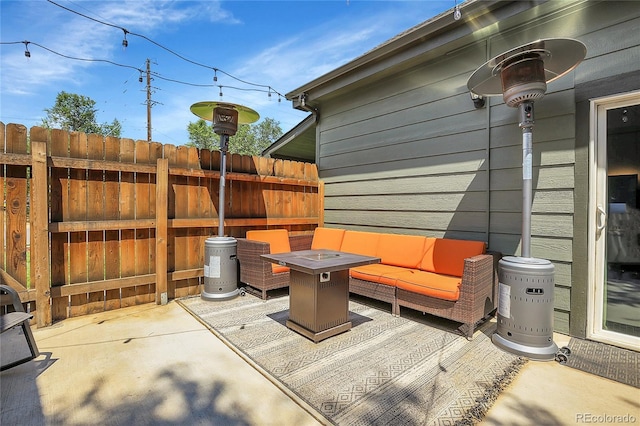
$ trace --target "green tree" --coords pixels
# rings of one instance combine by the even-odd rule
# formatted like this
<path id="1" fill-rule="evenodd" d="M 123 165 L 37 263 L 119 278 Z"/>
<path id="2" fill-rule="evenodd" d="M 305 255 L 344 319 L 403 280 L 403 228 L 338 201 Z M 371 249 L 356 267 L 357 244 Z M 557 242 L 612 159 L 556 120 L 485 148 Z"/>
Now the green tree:
<path id="1" fill-rule="evenodd" d="M 237 130 L 237 133 L 229 138 L 229 152 L 244 155 L 253 155 L 260 156 L 261 152 L 278 139 L 283 134 L 278 121 L 271 118 L 266 118 L 259 123 L 254 125 L 240 125 Z M 187 127 L 189 134 L 189 139 L 188 146 L 194 146 L 201 149 L 218 150 L 220 137 L 214 133 L 212 125 L 201 119 L 196 122 L 191 122 Z"/>
<path id="2" fill-rule="evenodd" d="M 185 145 L 194 146 L 200 149 L 205 149 L 210 150 L 219 149 L 219 136 L 214 133 L 212 126 L 208 124 L 205 120 L 199 119 L 198 121 L 189 123 L 187 127 L 189 135 L 189 142 Z"/>
<path id="3" fill-rule="evenodd" d="M 69 131 L 77 131 L 87 133 L 93 133 L 111 136 L 120 137 L 122 126 L 118 120 L 114 119 L 112 123 L 107 123 L 99 124 L 96 119 L 97 109 L 95 106 L 95 101 L 88 97 L 63 91 L 58 93 L 55 104 L 52 108 L 44 109 L 48 116 L 42 120 L 42 126 L 48 128 L 57 128 Z"/>

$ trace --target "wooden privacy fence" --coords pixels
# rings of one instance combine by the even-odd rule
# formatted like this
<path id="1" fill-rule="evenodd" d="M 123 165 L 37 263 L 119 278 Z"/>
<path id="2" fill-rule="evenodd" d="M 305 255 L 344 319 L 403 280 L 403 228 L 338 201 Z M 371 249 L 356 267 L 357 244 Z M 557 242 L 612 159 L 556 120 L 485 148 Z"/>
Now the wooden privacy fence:
<path id="1" fill-rule="evenodd" d="M 150 302 L 163 303 L 168 299 L 199 293 L 203 275 L 205 239 L 217 234 L 220 153 L 196 148 L 32 127 L 28 136 L 26 126 L 0 123 L 0 249 L 0 280 L 18 290 L 22 301 L 34 314 L 39 327 L 64 318 Z M 243 237 L 249 228 L 285 228 L 294 233 L 310 231 L 322 223 L 323 192 L 315 164 L 277 160 L 232 154 L 228 158 L 225 197 L 225 235 Z"/>

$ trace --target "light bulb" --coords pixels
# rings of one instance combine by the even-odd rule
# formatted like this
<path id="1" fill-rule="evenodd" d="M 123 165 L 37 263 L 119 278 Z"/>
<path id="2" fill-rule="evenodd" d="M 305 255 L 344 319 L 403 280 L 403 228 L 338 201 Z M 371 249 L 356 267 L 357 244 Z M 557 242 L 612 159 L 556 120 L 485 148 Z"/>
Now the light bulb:
<path id="1" fill-rule="evenodd" d="M 461 13 L 459 8 L 460 7 L 456 5 L 454 12 L 454 20 L 458 21 L 461 17 Z"/>

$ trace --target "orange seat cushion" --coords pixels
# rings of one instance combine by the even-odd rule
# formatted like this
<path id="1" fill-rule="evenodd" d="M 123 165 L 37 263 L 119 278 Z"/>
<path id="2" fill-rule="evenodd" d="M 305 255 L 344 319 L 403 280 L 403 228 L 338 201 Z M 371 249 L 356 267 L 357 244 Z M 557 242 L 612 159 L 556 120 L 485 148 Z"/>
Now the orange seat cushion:
<path id="1" fill-rule="evenodd" d="M 378 233 L 355 231 L 347 230 L 344 235 L 340 251 L 368 256 L 372 256 L 375 257 L 380 236 Z"/>
<path id="2" fill-rule="evenodd" d="M 345 231 L 345 229 L 317 227 L 314 232 L 311 247 L 312 250 L 320 249 L 324 249 L 340 251 Z"/>
<path id="3" fill-rule="evenodd" d="M 350 277 L 392 286 L 396 285 L 397 276 L 404 274 L 407 270 L 405 268 L 383 264 L 373 264 L 356 267 L 350 269 Z"/>
<path id="4" fill-rule="evenodd" d="M 426 237 L 422 236 L 412 235 L 386 234 L 380 234 L 376 256 L 380 258 L 382 264 L 392 265 L 409 268 L 417 268 L 422 260 L 424 253 L 425 243 Z"/>
<path id="5" fill-rule="evenodd" d="M 286 253 L 291 251 L 290 247 L 288 230 L 284 229 L 275 229 L 273 230 L 252 230 L 246 232 L 246 239 L 249 240 L 265 242 L 270 244 L 270 254 Z M 289 272 L 289 268 L 288 267 L 275 264 L 271 264 L 273 273 Z"/>
<path id="6" fill-rule="evenodd" d="M 427 249 L 420 265 L 420 270 L 458 277 L 462 277 L 464 266 L 464 259 L 485 253 L 486 249 L 485 242 L 479 241 L 444 239 L 439 238 L 432 242 L 427 242 Z"/>
<path id="7" fill-rule="evenodd" d="M 419 270 L 405 270 L 404 274 L 396 276 L 396 284 L 397 288 L 424 295 L 440 299 L 452 301 L 458 301 L 460 294 L 460 288 L 462 279 L 460 277 L 443 275 Z"/>

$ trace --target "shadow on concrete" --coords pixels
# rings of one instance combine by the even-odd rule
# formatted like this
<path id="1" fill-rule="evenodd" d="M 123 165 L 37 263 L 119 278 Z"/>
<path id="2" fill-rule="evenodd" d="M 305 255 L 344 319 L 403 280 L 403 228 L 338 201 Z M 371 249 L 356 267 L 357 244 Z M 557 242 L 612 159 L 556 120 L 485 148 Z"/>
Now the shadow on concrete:
<path id="1" fill-rule="evenodd" d="M 78 424 L 77 413 L 92 413 L 97 423 L 106 424 L 157 425 L 182 424 L 217 425 L 246 425 L 250 424 L 240 408 L 234 404 L 226 407 L 220 407 L 220 400 L 225 391 L 225 384 L 215 381 L 204 386 L 202 383 L 182 376 L 179 368 L 168 367 L 157 374 L 151 381 L 159 386 L 147 390 L 146 394 L 140 394 L 118 400 L 112 397 L 109 385 L 104 377 L 96 381 L 91 389 L 82 396 L 77 402 L 75 411 L 70 413 L 56 412 L 47 422 L 54 424 Z"/>
<path id="2" fill-rule="evenodd" d="M 4 371 L 0 375 L 0 424 L 5 425 L 34 424 L 47 424 L 43 410 L 37 385 L 37 378 L 57 361 L 50 352 L 40 352 L 40 356 L 36 359 Z"/>

